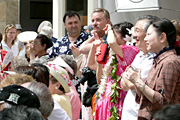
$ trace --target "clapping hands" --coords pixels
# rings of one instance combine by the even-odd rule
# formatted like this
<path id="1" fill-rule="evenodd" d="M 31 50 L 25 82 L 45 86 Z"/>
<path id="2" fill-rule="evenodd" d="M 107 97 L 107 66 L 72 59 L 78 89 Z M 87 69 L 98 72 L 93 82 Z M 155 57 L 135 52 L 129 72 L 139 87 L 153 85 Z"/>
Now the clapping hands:
<path id="1" fill-rule="evenodd" d="M 140 80 L 140 73 L 141 71 L 131 66 L 128 66 L 123 74 L 125 78 L 132 82 L 134 85 L 135 83 L 139 78 Z"/>

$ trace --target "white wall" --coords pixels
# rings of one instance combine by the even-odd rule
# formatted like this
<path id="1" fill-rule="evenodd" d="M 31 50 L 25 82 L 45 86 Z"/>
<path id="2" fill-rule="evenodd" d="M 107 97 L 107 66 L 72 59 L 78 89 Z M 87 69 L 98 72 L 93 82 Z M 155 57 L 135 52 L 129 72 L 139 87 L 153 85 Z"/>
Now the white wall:
<path id="1" fill-rule="evenodd" d="M 170 20 L 174 19 L 179 20 L 180 20 L 180 4 L 180 0 L 159 0 L 159 6 L 163 8 L 162 9 L 155 11 L 148 11 L 132 12 L 126 12 L 122 13 L 118 12 L 120 13 L 115 12 L 116 9 L 115 4 L 115 0 L 101 0 L 102 6 L 103 8 L 107 9 L 110 13 L 111 18 L 111 22 L 114 24 L 121 22 L 126 21 L 130 22 L 134 24 L 136 19 L 138 16 L 147 15 L 153 15 L 157 16 L 161 18 L 168 18 Z M 166 10 L 168 9 L 174 9 L 172 10 Z M 179 11 L 175 11 L 178 10 L 179 10 Z"/>

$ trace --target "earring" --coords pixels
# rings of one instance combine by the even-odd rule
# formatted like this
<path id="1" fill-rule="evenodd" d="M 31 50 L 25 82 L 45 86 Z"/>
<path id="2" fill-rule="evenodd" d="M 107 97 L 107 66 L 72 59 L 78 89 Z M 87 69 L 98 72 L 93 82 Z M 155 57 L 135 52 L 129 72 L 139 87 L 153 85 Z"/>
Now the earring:
<path id="1" fill-rule="evenodd" d="M 55 89 L 58 89 L 58 87 L 55 87 Z"/>

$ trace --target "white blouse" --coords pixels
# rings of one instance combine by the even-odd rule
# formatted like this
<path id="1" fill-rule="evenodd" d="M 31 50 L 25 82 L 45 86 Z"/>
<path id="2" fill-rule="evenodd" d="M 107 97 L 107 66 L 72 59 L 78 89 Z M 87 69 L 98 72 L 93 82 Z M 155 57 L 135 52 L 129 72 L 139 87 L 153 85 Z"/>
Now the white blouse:
<path id="1" fill-rule="evenodd" d="M 5 41 L 0 42 L 2 43 L 2 49 L 4 50 L 13 52 L 13 56 L 21 56 L 25 56 L 25 47 L 19 52 L 19 50 L 18 45 L 19 41 L 16 41 L 12 47 L 10 49 L 8 46 L 5 42 Z M 19 55 L 17 54 L 19 53 Z"/>

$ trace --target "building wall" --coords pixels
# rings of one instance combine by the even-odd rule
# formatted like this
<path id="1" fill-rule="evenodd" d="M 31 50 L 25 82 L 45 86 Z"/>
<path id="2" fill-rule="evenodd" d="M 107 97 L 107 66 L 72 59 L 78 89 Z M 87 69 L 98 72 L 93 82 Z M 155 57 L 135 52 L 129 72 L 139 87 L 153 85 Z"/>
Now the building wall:
<path id="1" fill-rule="evenodd" d="M 3 33 L 4 29 L 7 24 L 16 24 L 20 23 L 24 31 L 25 30 L 32 30 L 36 31 L 38 26 L 44 19 L 30 19 L 30 1 L 34 1 L 38 2 L 38 1 L 52 2 L 52 0 L 0 0 L 0 32 Z M 47 19 L 50 21 L 52 21 L 52 19 Z"/>
<path id="2" fill-rule="evenodd" d="M 31 18 L 30 15 L 31 9 L 30 11 L 31 7 L 30 9 L 31 2 L 42 2 L 47 3 L 45 2 L 49 3 L 47 2 L 52 2 L 52 0 L 20 0 L 20 23 L 24 31 L 37 31 L 37 29 L 39 25 L 42 21 L 47 20 L 51 22 L 52 22 L 52 18 L 48 19 L 42 18 Z M 39 9 L 41 9 L 40 7 Z"/>
<path id="3" fill-rule="evenodd" d="M 174 1 L 168 0 L 159 0 L 159 5 L 162 9 L 154 11 L 147 11 L 131 12 L 115 12 L 116 8 L 115 4 L 115 0 L 100 0 L 102 4 L 101 7 L 102 7 L 108 10 L 110 13 L 112 23 L 114 24 L 124 21 L 128 21 L 134 24 L 135 23 L 135 19 L 139 16 L 146 15 L 153 15 L 157 16 L 161 18 L 167 18 L 171 20 L 174 19 L 180 20 L 180 0 L 172 0 Z"/>
<path id="4" fill-rule="evenodd" d="M 171 1 L 167 0 L 159 0 L 159 6 L 163 9 L 161 9 L 157 11 L 151 11 L 131 12 L 125 12 L 119 13 L 121 12 L 115 12 L 116 9 L 115 0 L 94 0 L 95 2 L 94 8 L 98 7 L 102 7 L 108 10 L 110 13 L 112 23 L 115 24 L 124 21 L 128 21 L 133 23 L 134 25 L 135 23 L 135 19 L 139 16 L 150 14 L 151 15 L 155 15 L 161 18 L 167 18 L 171 20 L 174 19 L 180 20 L 180 0 L 175 0 Z M 22 21 L 22 28 L 24 25 L 25 29 L 23 30 L 36 30 L 40 22 L 44 19 L 28 20 L 29 1 L 45 1 L 43 0 L 0 0 L 0 32 L 3 33 L 3 31 L 6 25 L 9 24 L 16 24 L 20 22 L 21 23 Z M 88 13 L 88 20 L 89 18 L 91 19 L 91 13 Z M 21 2 L 23 4 L 22 8 L 19 7 Z M 91 20 L 90 20 L 89 19 L 88 24 L 90 24 Z M 23 16 L 20 16 L 20 12 L 21 12 L 21 15 Z M 52 1 L 50 0 L 45 0 L 48 1 Z"/>
<path id="5" fill-rule="evenodd" d="M 4 31 L 5 26 L 8 24 L 17 24 L 18 22 L 18 8 L 19 0 L 1 0 L 0 3 L 0 32 L 3 33 Z"/>
<path id="6" fill-rule="evenodd" d="M 51 22 L 52 22 L 52 17 L 51 19 L 39 18 L 31 18 L 30 15 L 30 3 L 33 2 L 52 2 L 55 0 L 0 0 L 0 32 L 3 33 L 3 31 L 6 25 L 9 24 L 15 24 L 20 23 L 24 31 L 37 31 L 37 29 L 39 25 L 43 20 L 47 20 Z M 82 23 L 83 25 L 87 25 L 87 17 L 84 13 L 80 16 L 82 16 Z M 83 0 L 84 3 L 83 6 L 85 13 L 87 12 L 87 5 L 84 5 L 87 4 L 87 0 Z M 63 16 L 59 16 L 61 17 L 57 19 L 62 19 Z M 70 4 L 71 4 L 71 1 L 67 3 Z M 66 4 L 62 5 L 65 6 Z M 38 9 L 41 10 L 41 8 Z M 60 5 L 59 7 L 61 7 Z M 80 13 L 82 13 L 81 11 Z"/>

